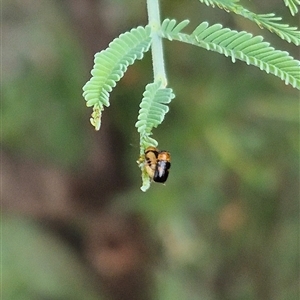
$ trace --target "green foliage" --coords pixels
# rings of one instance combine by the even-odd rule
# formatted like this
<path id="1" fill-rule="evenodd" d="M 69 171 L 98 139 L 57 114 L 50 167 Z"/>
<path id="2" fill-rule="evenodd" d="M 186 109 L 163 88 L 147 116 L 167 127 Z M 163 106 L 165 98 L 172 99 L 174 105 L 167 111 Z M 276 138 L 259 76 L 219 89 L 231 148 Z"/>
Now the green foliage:
<path id="1" fill-rule="evenodd" d="M 300 62 L 292 58 L 287 52 L 276 50 L 268 43 L 263 41 L 263 37 L 258 36 L 253 37 L 253 35 L 244 31 L 240 32 L 226 28 L 222 28 L 221 24 L 210 25 L 206 22 L 201 23 L 190 35 L 178 32 L 175 20 L 163 20 L 161 36 L 167 38 L 170 40 L 176 40 L 194 45 L 231 57 L 233 63 L 238 59 L 245 62 L 249 65 L 253 65 L 284 80 L 286 84 L 290 84 L 294 87 L 300 89 L 300 74 L 299 70 Z M 184 24 L 182 22 L 177 25 Z"/>
<path id="2" fill-rule="evenodd" d="M 152 82 L 149 57 L 135 65 L 116 89 L 110 122 L 121 139 L 112 145 L 113 155 L 119 155 L 126 166 L 115 171 L 115 193 L 98 197 L 106 202 L 106 212 L 127 215 L 137 215 L 139 219 L 146 222 L 152 236 L 159 236 L 159 244 L 150 242 L 143 229 L 146 244 L 150 243 L 149 250 L 156 249 L 154 266 L 151 259 L 151 270 L 147 269 L 148 275 L 159 272 L 157 282 L 159 295 L 154 299 L 165 300 L 228 299 L 232 300 L 299 299 L 299 93 L 275 78 L 242 63 L 234 64 L 220 55 L 181 43 L 163 40 L 166 44 L 168 80 L 177 94 L 165 121 L 153 134 L 161 147 L 172 151 L 172 168 L 166 186 L 158 185 L 143 194 L 133 185 L 120 190 L 119 177 L 130 178 L 131 183 L 139 182 L 139 173 L 133 160 L 138 151 L 138 135 L 133 125 L 137 116 L 139 101 L 147 78 Z M 85 78 L 82 48 L 88 46 L 69 42 L 78 39 L 68 21 L 61 1 L 40 1 L 37 15 L 34 1 L 4 1 L 16 19 L 10 17 L 3 25 L 4 51 L 3 89 L 3 125 L 2 144 L 5 151 L 7 146 L 12 153 L 36 160 L 36 152 L 44 156 L 37 161 L 42 167 L 54 157 L 57 166 L 69 160 L 71 166 L 78 166 L 90 173 L 89 163 L 95 149 L 89 138 L 97 139 L 98 133 L 86 132 L 86 113 L 80 97 L 80 86 Z M 3 299 L 9 300 L 44 299 L 100 299 L 99 295 L 88 297 L 93 292 L 94 274 L 77 268 L 79 252 L 69 251 L 64 243 L 28 222 L 8 220 L 4 213 L 2 217 L 3 231 L 2 247 Z M 138 9 L 133 10 L 130 4 L 142 6 L 142 1 L 109 1 L 119 13 L 121 8 L 122 18 L 117 19 L 109 31 L 141 23 L 141 18 Z M 59 213 L 57 225 L 68 224 L 68 231 L 97 213 L 87 208 L 79 213 L 79 224 L 71 208 L 72 220 Z M 182 1 L 165 0 L 163 9 L 170 17 L 182 10 Z M 104 245 L 106 257 L 117 258 L 118 249 Z M 32 14 L 20 22 L 19 5 Z M 91 183 L 106 187 L 98 177 L 84 177 Z M 205 7 L 205 19 L 213 18 L 214 9 Z M 124 259 L 113 259 L 114 265 L 124 270 Z M 191 20 L 197 20 L 200 12 L 193 8 L 189 16 Z M 12 178 L 20 175 L 18 167 L 14 165 L 13 172 L 6 173 Z M 18 201 L 25 208 L 24 194 L 18 189 Z M 42 196 L 40 186 L 25 186 Z M 46 192 L 56 191 L 49 177 Z M 110 143 L 112 137 L 104 134 L 100 143 Z M 214 23 L 225 23 L 230 15 L 223 13 L 220 20 Z M 41 222 L 46 228 L 54 224 L 43 217 Z M 140 287 L 134 276 L 130 281 L 131 287 Z M 112 223 L 109 218 L 109 228 L 117 229 L 119 223 Z M 81 161 L 75 154 L 80 147 Z M 285 43 L 274 35 L 280 46 Z M 28 165 L 25 176 L 33 171 Z M 123 145 L 125 151 L 120 151 L 116 145 Z M 86 204 L 86 196 L 77 195 Z M 110 277 L 118 286 L 118 277 Z M 62 15 L 63 25 L 59 22 L 58 15 Z M 68 241 L 75 241 L 73 232 Z M 176 19 L 181 20 L 186 16 L 179 15 Z M 42 37 L 44 43 L 35 43 Z M 150 290 L 157 290 L 151 283 Z M 5 180 L 3 188 L 9 188 Z M 125 254 L 121 246 L 121 258 Z M 98 162 L 92 169 L 99 168 Z M 59 35 L 52 34 L 56 29 Z"/>
<path id="3" fill-rule="evenodd" d="M 172 36 L 167 34 L 169 33 L 173 34 L 172 35 L 180 33 L 190 22 L 189 20 L 184 20 L 177 24 L 177 21 L 173 19 L 171 20 L 167 19 L 162 22 L 161 29 L 165 35 L 168 39 L 172 40 Z"/>
<path id="4" fill-rule="evenodd" d="M 285 5 L 289 8 L 290 11 L 293 16 L 297 13 L 298 13 L 298 7 L 296 7 L 300 5 L 300 0 L 284 0 Z"/>
<path id="5" fill-rule="evenodd" d="M 281 21 L 282 19 L 281 17 L 277 17 L 274 13 L 266 14 L 261 14 L 257 15 L 249 12 L 247 15 L 249 19 L 253 20 L 259 27 L 268 29 L 271 32 L 273 32 L 279 36 L 279 37 L 288 42 L 291 43 L 291 42 L 298 46 L 300 45 L 300 31 L 298 31 L 297 27 L 290 27 L 289 25 L 285 24 L 278 23 L 277 21 Z"/>
<path id="6" fill-rule="evenodd" d="M 144 54 L 151 46 L 154 78 L 154 82 L 147 85 L 140 106 L 139 116 L 136 126 L 140 135 L 140 158 L 138 162 L 142 171 L 143 185 L 142 190 L 146 190 L 150 184 L 150 179 L 144 168 L 143 156 L 145 148 L 150 145 L 157 146 L 158 142 L 151 137 L 153 128 L 161 124 L 169 109 L 167 105 L 175 96 L 171 89 L 167 88 L 167 79 L 165 74 L 162 43 L 162 38 L 179 41 L 201 47 L 221 54 L 231 58 L 232 62 L 240 60 L 257 67 L 261 70 L 274 75 L 295 88 L 300 89 L 300 62 L 292 57 L 287 52 L 274 49 L 269 43 L 264 41 L 262 36 L 255 36 L 245 31 L 238 31 L 225 28 L 220 24 L 210 25 L 206 22 L 202 22 L 191 34 L 182 33 L 183 29 L 188 25 L 189 21 L 185 20 L 177 24 L 175 20 L 165 19 L 161 25 L 160 18 L 158 0 L 147 0 L 149 23 L 145 28 L 139 27 L 121 35 L 112 42 L 107 49 L 95 55 L 95 64 L 92 72 L 92 77 L 83 88 L 83 95 L 89 107 L 93 107 L 91 123 L 97 131 L 101 127 L 101 113 L 105 106 L 109 107 L 109 94 L 126 71 L 128 66 L 134 63 L 135 59 L 142 59 Z M 273 13 L 267 14 L 256 14 L 238 4 L 239 0 L 198 0 L 208 6 L 217 7 L 242 16 L 254 22 L 261 28 L 265 28 L 274 33 L 287 42 L 300 46 L 300 32 L 294 27 L 280 23 L 282 19 Z M 290 9 L 292 14 L 297 13 L 298 0 L 284 2 Z"/>
<path id="7" fill-rule="evenodd" d="M 169 107 L 166 104 L 170 103 L 175 96 L 170 88 L 161 88 L 161 82 L 155 82 L 147 85 L 146 87 L 140 107 L 137 124 L 135 125 L 137 129 L 141 136 L 142 153 L 144 152 L 143 149 L 150 145 L 156 147 L 158 143 L 154 140 L 149 138 L 152 133 L 152 129 L 157 127 L 164 119 L 165 114 L 169 111 Z"/>
<path id="8" fill-rule="evenodd" d="M 149 48 L 151 40 L 149 27 L 137 27 L 139 28 L 133 29 L 129 32 L 124 33 L 110 43 L 107 49 L 96 54 L 95 57 L 93 70 L 91 71 L 92 77 L 85 85 L 83 88 L 83 95 L 87 103 L 85 104 L 89 107 L 93 106 L 94 113 L 93 111 L 91 122 L 97 131 L 100 129 L 101 121 L 101 112 L 104 106 L 108 107 L 110 105 L 109 100 L 109 94 L 116 85 L 116 82 L 122 78 L 128 67 L 134 63 L 136 59 L 142 59 L 144 54 Z"/>
<path id="9" fill-rule="evenodd" d="M 143 158 L 144 151 L 148 146 L 152 146 L 156 147 L 158 144 L 156 140 L 150 137 L 152 134 L 152 129 L 156 127 L 161 124 L 164 119 L 165 115 L 169 110 L 169 107 L 165 104 L 169 104 L 175 96 L 170 88 L 162 88 L 162 83 L 159 81 L 147 85 L 144 93 L 143 94 L 143 98 L 140 107 L 138 118 L 138 120 L 135 125 L 137 129 L 140 134 L 140 154 Z M 142 178 L 143 184 L 141 188 L 143 192 L 149 188 L 150 184 L 149 176 L 147 174 L 144 169 L 144 162 L 142 158 L 141 162 L 138 162 L 140 167 L 142 171 Z"/>
<path id="10" fill-rule="evenodd" d="M 242 16 L 250 20 L 255 22 L 260 28 L 265 28 L 271 32 L 273 32 L 283 39 L 296 45 L 300 45 L 300 31 L 298 31 L 296 27 L 290 27 L 290 25 L 278 23 L 283 19 L 277 16 L 273 13 L 265 14 L 256 14 L 246 9 L 242 6 L 237 4 L 240 0 L 232 0 L 234 1 L 226 0 L 198 0 L 203 3 L 204 3 L 213 7 L 217 6 L 222 9 Z M 293 16 L 298 10 L 296 4 L 300 4 L 300 0 L 285 0 L 286 5 L 288 6 Z"/>

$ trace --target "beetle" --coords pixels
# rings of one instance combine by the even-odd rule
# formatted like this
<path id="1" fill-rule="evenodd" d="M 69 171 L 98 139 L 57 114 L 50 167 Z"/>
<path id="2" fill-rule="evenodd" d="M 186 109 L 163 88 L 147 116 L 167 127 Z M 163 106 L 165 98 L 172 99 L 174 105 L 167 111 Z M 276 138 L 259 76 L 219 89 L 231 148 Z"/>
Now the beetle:
<path id="1" fill-rule="evenodd" d="M 157 159 L 158 155 L 159 152 L 157 148 L 153 147 L 148 147 L 145 151 L 145 168 L 150 178 L 153 179 L 157 163 Z"/>
<path id="2" fill-rule="evenodd" d="M 150 146 L 145 151 L 145 169 L 149 176 L 153 181 L 161 183 L 165 183 L 167 179 L 169 174 L 169 170 L 171 166 L 171 160 L 170 153 L 167 151 L 163 150 L 161 151 L 154 147 Z"/>
<path id="3" fill-rule="evenodd" d="M 163 183 L 166 182 L 167 179 L 169 174 L 169 170 L 171 166 L 171 157 L 169 152 L 164 150 L 163 151 L 159 151 L 157 158 L 157 162 L 156 167 L 154 174 L 153 179 L 155 182 Z"/>

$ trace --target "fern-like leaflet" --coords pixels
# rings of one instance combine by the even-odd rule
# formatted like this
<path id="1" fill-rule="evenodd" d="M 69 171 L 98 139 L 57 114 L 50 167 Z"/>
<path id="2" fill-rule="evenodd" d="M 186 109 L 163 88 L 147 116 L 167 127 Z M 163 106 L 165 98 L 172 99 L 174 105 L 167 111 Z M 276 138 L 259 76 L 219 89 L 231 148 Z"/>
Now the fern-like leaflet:
<path id="1" fill-rule="evenodd" d="M 162 24 L 161 27 L 161 29 L 164 33 L 164 37 L 170 39 L 168 40 L 172 40 L 172 36 L 173 36 L 179 33 L 188 25 L 190 21 L 188 20 L 184 20 L 177 24 L 177 21 L 173 19 L 165 19 Z M 171 35 L 167 35 L 170 31 Z"/>
<path id="2" fill-rule="evenodd" d="M 282 18 L 277 16 L 273 13 L 267 14 L 258 14 L 250 13 L 249 11 L 249 19 L 253 20 L 260 28 L 265 28 L 269 30 L 271 32 L 273 32 L 278 35 L 281 39 L 285 40 L 290 43 L 292 42 L 293 43 L 298 46 L 300 45 L 300 32 L 297 27 L 290 27 L 289 25 L 280 23 L 278 22 L 282 20 Z"/>
<path id="3" fill-rule="evenodd" d="M 221 9 L 228 11 L 232 10 L 235 6 L 238 1 L 239 3 L 239 0 L 198 0 L 202 3 L 207 4 L 205 5 L 214 7 L 217 6 Z"/>
<path id="4" fill-rule="evenodd" d="M 300 6 L 300 0 L 284 0 L 285 5 L 288 7 L 290 11 L 293 16 L 297 13 L 298 13 L 298 6 Z"/>
<path id="5" fill-rule="evenodd" d="M 142 179 L 143 183 L 141 189 L 142 191 L 146 191 L 150 186 L 150 179 L 145 169 L 144 161 L 143 157 L 145 149 L 149 146 L 154 146 L 155 148 L 158 144 L 156 140 L 151 137 L 152 133 L 152 129 L 156 127 L 161 124 L 164 119 L 165 115 L 169 110 L 169 108 L 167 105 L 175 96 L 171 88 L 163 88 L 161 81 L 156 81 L 147 85 L 143 94 L 143 98 L 141 102 L 139 111 L 138 120 L 135 125 L 137 129 L 140 134 L 140 154 L 141 158 L 138 162 L 139 166 L 142 171 Z"/>
<path id="6" fill-rule="evenodd" d="M 144 93 L 143 94 L 143 98 L 141 102 L 139 111 L 138 120 L 135 125 L 141 137 L 140 143 L 142 147 L 141 152 L 148 146 L 157 146 L 157 142 L 153 139 L 149 137 L 152 135 L 152 129 L 156 127 L 161 124 L 164 119 L 165 115 L 169 110 L 169 108 L 166 104 L 170 103 L 175 96 L 171 88 L 161 88 L 161 81 L 156 81 L 158 82 L 151 83 L 147 85 Z"/>
<path id="7" fill-rule="evenodd" d="M 206 22 L 201 23 L 190 35 L 176 32 L 173 33 L 172 29 L 176 28 L 174 22 L 168 19 L 164 20 L 161 33 L 163 37 L 199 46 L 208 50 L 217 52 L 226 56 L 230 56 L 233 63 L 237 59 L 245 62 L 249 65 L 253 65 L 268 73 L 270 73 L 278 77 L 286 83 L 284 84 L 290 84 L 294 87 L 300 89 L 300 61 L 293 59 L 288 52 L 276 50 L 268 43 L 263 41 L 263 37 L 259 36 L 252 37 L 253 35 L 244 31 L 240 32 L 226 28 L 223 28 L 219 23 L 211 26 Z M 172 27 L 168 25 L 172 23 Z"/>
<path id="8" fill-rule="evenodd" d="M 105 106 L 107 107 L 110 105 L 109 100 L 109 94 L 115 86 L 117 81 L 121 80 L 129 65 L 132 65 L 136 59 L 143 59 L 144 52 L 148 51 L 151 43 L 150 29 L 147 25 L 145 28 L 143 27 L 134 28 L 129 32 L 124 33 L 110 43 L 108 48 L 100 52 L 95 54 L 94 66 L 91 72 L 92 78 L 83 86 L 83 95 L 87 103 L 85 104 L 89 107 L 93 106 L 93 111 L 91 120 L 91 124 L 98 130 L 100 129 L 101 119 L 101 112 Z"/>
<path id="9" fill-rule="evenodd" d="M 277 16 L 273 13 L 265 14 L 256 14 L 236 3 L 240 0 L 199 0 L 200 2 L 213 7 L 218 6 L 219 8 L 229 12 L 230 11 L 243 17 L 255 22 L 260 28 L 265 28 L 271 32 L 273 32 L 278 35 L 281 39 L 285 40 L 290 43 L 291 42 L 296 45 L 300 45 L 300 33 L 297 27 L 290 27 L 289 25 L 280 23 L 282 18 Z M 300 4 L 300 0 L 284 0 L 286 4 L 290 9 L 292 14 L 298 11 L 296 4 Z"/>

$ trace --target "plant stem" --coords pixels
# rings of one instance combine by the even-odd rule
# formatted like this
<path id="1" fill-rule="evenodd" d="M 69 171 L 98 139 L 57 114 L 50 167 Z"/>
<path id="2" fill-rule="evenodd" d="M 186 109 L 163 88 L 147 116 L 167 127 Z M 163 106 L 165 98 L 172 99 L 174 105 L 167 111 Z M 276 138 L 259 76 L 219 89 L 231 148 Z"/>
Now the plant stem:
<path id="1" fill-rule="evenodd" d="M 152 61 L 153 67 L 154 81 L 161 80 L 163 88 L 167 86 L 167 81 L 164 63 L 163 52 L 162 39 L 158 33 L 160 29 L 161 25 L 160 17 L 159 4 L 159 0 L 147 0 L 148 21 L 152 31 L 152 43 L 151 47 L 152 55 Z"/>

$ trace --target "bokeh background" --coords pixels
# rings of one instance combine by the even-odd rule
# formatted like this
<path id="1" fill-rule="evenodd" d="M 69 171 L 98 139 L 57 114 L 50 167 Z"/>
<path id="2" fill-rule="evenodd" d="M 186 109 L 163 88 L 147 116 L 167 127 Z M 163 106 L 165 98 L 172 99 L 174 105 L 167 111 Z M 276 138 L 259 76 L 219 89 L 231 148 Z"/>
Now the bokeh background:
<path id="1" fill-rule="evenodd" d="M 62 0 L 58 1 L 10 0 L 2 3 L 2 129 L 1 136 L 2 158 L 1 164 L 2 284 L 2 300 L 33 300 L 100 299 L 123 300 L 145 299 L 172 300 L 291 300 L 299 298 L 299 93 L 278 79 L 242 62 L 232 64 L 229 58 L 205 50 L 176 42 L 165 41 L 165 55 L 169 84 L 176 94 L 163 124 L 153 132 L 160 148 L 171 151 L 172 165 L 167 185 L 153 184 L 147 193 L 140 192 L 141 178 L 136 162 L 139 154 L 139 137 L 134 126 L 145 85 L 153 80 L 150 53 L 131 67 L 111 95 L 111 105 L 104 113 L 100 132 L 95 132 L 89 122 L 91 109 L 86 108 L 81 88 L 90 77 L 94 53 L 105 48 L 112 39 L 128 29 L 147 23 L 146 1 L 126 0 Z M 189 31 L 206 19 L 210 24 L 220 22 L 230 28 L 261 34 L 277 48 L 288 51 L 299 60 L 299 50 L 242 18 L 192 1 L 162 0 L 162 18 L 190 19 Z M 284 17 L 284 21 L 296 25 L 297 18 L 292 19 L 281 0 L 247 2 L 248 8 L 260 13 L 276 12 Z"/>

